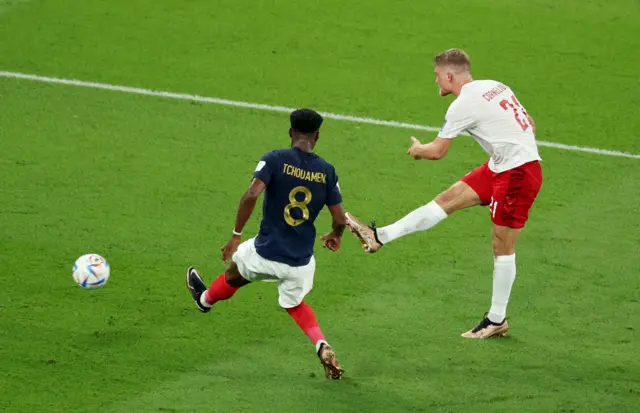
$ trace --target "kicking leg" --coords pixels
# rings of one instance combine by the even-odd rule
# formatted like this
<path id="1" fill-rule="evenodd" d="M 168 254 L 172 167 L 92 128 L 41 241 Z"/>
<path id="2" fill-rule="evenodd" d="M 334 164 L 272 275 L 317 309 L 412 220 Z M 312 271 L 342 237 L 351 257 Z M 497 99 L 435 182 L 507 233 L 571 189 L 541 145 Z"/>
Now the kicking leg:
<path id="1" fill-rule="evenodd" d="M 413 211 L 393 224 L 379 228 L 366 225 L 351 214 L 347 212 L 347 222 L 351 230 L 360 240 L 365 251 L 372 253 L 376 252 L 386 243 L 415 232 L 427 230 L 433 227 L 454 212 L 461 209 L 483 204 L 479 195 L 466 182 L 458 181 L 427 204 Z"/>

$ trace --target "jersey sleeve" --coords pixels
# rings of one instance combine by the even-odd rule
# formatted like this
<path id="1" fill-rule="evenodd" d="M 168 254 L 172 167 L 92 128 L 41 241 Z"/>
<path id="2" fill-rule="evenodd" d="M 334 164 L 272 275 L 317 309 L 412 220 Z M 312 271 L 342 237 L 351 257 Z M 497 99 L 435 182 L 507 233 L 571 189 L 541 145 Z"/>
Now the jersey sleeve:
<path id="1" fill-rule="evenodd" d="M 438 137 L 446 139 L 453 139 L 465 130 L 473 126 L 474 122 L 472 115 L 472 111 L 467 109 L 464 101 L 458 99 L 450 105 L 445 117 L 445 121 L 440 132 L 439 132 Z"/>
<path id="2" fill-rule="evenodd" d="M 334 169 L 332 169 L 331 173 L 328 177 L 327 182 L 327 189 L 326 206 L 333 206 L 342 203 L 342 197 L 338 181 L 338 177 Z"/>
<path id="3" fill-rule="evenodd" d="M 255 169 L 253 174 L 253 178 L 257 178 L 261 180 L 267 186 L 268 186 L 273 176 L 273 172 L 276 168 L 276 164 L 273 153 L 269 152 L 262 156 Z"/>

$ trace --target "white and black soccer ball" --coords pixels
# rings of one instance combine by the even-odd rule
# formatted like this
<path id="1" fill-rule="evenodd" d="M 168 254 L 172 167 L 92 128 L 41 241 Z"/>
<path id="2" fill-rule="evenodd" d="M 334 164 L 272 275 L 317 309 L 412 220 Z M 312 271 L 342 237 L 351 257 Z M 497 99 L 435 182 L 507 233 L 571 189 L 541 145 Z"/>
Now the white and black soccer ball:
<path id="1" fill-rule="evenodd" d="M 101 256 L 97 254 L 86 254 L 77 259 L 73 267 L 73 277 L 76 283 L 83 288 L 88 289 L 95 289 L 104 286 L 109 278 L 110 274 L 110 268 L 108 262 Z"/>

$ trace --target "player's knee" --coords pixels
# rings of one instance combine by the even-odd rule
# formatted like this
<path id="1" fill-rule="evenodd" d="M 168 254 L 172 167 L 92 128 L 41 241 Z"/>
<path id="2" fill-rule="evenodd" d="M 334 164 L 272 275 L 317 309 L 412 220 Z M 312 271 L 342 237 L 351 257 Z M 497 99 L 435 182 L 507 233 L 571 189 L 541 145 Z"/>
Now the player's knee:
<path id="1" fill-rule="evenodd" d="M 499 248 L 494 248 L 493 254 L 497 257 L 498 256 L 507 256 L 515 254 L 515 247 L 503 247 Z"/>
<path id="2" fill-rule="evenodd" d="M 496 256 L 507 255 L 511 255 L 515 253 L 515 248 L 521 229 L 519 228 L 513 228 L 494 224 L 492 235 L 492 239 L 494 254 Z"/>
<path id="3" fill-rule="evenodd" d="M 302 302 L 302 300 L 293 300 L 288 298 L 286 299 L 279 298 L 279 303 L 280 307 L 286 310 L 294 309 L 295 308 L 299 306 Z"/>
<path id="4" fill-rule="evenodd" d="M 493 255 L 496 256 L 511 255 L 515 253 L 515 243 L 511 242 L 509 239 L 501 237 L 495 234 L 494 234 L 492 238 Z"/>
<path id="5" fill-rule="evenodd" d="M 242 277 L 236 265 L 232 264 L 225 272 L 225 279 L 228 284 L 233 287 L 238 288 L 249 283 L 249 281 Z"/>
<path id="6" fill-rule="evenodd" d="M 279 293 L 278 302 L 280 306 L 285 309 L 289 309 L 294 308 L 300 305 L 303 301 L 306 295 L 306 292 L 304 292 L 299 288 L 283 288 L 285 287 L 282 283 L 279 289 Z"/>
<path id="7" fill-rule="evenodd" d="M 504 253 L 503 255 L 504 247 L 501 241 L 497 240 L 494 238 L 492 242 L 493 254 L 495 256 L 505 255 Z"/>
<path id="8" fill-rule="evenodd" d="M 459 195 L 458 190 L 454 185 L 442 192 L 436 196 L 435 201 L 440 206 L 444 208 L 446 205 L 452 203 Z"/>
<path id="9" fill-rule="evenodd" d="M 449 215 L 456 211 L 455 204 L 455 199 L 454 195 L 449 189 L 437 195 L 434 200 L 437 205 L 441 208 Z"/>
<path id="10" fill-rule="evenodd" d="M 465 184 L 459 181 L 444 191 L 438 194 L 434 200 L 448 215 L 458 210 L 477 204 L 473 198 L 474 192 Z"/>

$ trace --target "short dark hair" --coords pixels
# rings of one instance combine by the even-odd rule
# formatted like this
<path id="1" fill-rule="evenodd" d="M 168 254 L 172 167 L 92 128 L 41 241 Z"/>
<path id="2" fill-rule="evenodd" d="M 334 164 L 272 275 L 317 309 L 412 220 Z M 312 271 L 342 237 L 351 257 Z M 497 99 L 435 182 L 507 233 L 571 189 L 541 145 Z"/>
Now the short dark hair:
<path id="1" fill-rule="evenodd" d="M 313 110 L 309 109 L 300 109 L 293 111 L 290 115 L 291 128 L 295 131 L 304 134 L 308 134 L 313 133 L 319 131 L 320 127 L 323 122 L 323 118 L 320 114 Z"/>
<path id="2" fill-rule="evenodd" d="M 469 72 L 471 64 L 470 59 L 467 53 L 462 50 L 457 48 L 453 48 L 445 51 L 436 55 L 433 61 L 434 65 L 439 67 L 446 66 L 450 66 L 460 71 Z"/>

